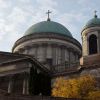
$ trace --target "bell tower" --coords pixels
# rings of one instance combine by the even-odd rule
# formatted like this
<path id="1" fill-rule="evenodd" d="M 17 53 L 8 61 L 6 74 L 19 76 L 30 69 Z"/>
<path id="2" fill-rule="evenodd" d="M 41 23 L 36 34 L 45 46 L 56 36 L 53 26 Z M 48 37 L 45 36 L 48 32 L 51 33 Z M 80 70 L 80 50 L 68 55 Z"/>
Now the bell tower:
<path id="1" fill-rule="evenodd" d="M 93 18 L 87 22 L 87 23 L 83 29 L 81 33 L 82 39 L 82 47 L 83 53 L 82 51 L 83 56 L 86 56 L 95 54 L 99 54 L 100 52 L 100 17 L 99 19 L 96 13 L 98 11 L 95 11 L 95 13 L 94 18 Z"/>
<path id="2" fill-rule="evenodd" d="M 82 39 L 82 56 L 80 60 L 80 65 L 82 65 L 86 67 L 87 65 L 87 67 L 90 66 L 95 66 L 99 64 L 100 60 L 100 17 L 99 19 L 96 13 L 98 11 L 95 11 L 94 18 L 90 19 L 86 24 L 83 29 L 81 33 Z"/>

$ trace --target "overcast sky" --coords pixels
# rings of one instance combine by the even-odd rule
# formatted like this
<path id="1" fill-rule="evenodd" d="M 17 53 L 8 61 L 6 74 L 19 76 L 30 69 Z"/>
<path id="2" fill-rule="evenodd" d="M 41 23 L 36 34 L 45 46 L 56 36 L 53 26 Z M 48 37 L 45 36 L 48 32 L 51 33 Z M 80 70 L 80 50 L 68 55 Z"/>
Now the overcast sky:
<path id="1" fill-rule="evenodd" d="M 54 21 L 58 22 L 65 26 L 72 34 L 74 38 L 76 38 L 80 43 L 81 41 L 81 31 L 83 27 L 89 19 L 93 18 L 94 14 L 94 10 L 95 10 L 99 11 L 97 13 L 99 17 L 100 15 L 100 0 L 0 0 L 0 51 L 8 51 L 10 52 L 13 45 L 16 40 L 24 35 L 25 31 L 32 25 L 38 22 L 42 21 L 47 20 L 47 15 L 45 14 L 47 11 L 48 10 L 52 11 L 52 13 L 50 16 L 51 20 Z"/>

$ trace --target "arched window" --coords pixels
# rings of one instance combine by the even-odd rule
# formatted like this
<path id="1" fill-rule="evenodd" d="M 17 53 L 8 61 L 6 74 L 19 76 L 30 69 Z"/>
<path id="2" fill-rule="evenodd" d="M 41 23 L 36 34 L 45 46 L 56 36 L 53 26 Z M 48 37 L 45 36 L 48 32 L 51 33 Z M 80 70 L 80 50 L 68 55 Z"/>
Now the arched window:
<path id="1" fill-rule="evenodd" d="M 93 34 L 91 36 L 90 34 L 89 41 L 89 54 L 93 54 L 97 53 L 97 36 Z"/>

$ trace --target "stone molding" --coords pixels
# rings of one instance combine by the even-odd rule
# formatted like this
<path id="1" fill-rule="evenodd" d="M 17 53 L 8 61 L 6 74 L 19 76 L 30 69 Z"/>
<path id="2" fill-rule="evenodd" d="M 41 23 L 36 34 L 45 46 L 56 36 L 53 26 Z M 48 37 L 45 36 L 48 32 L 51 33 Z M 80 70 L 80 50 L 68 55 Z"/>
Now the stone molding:
<path id="1" fill-rule="evenodd" d="M 88 28 L 81 32 L 82 37 L 84 34 L 86 36 L 88 33 L 96 31 L 100 31 L 100 27 L 90 27 L 92 28 Z"/>
<path id="2" fill-rule="evenodd" d="M 90 27 L 83 30 L 82 30 L 81 34 L 86 33 L 88 33 L 88 31 L 95 31 L 100 30 L 100 26 L 95 26 L 97 27 Z"/>
<path id="3" fill-rule="evenodd" d="M 82 49 L 81 46 L 81 44 L 75 39 L 74 38 L 63 35 L 61 35 L 53 33 L 35 33 L 37 34 L 33 34 L 25 36 L 17 40 L 14 45 L 12 50 L 13 52 L 15 48 L 20 44 L 26 41 L 33 39 L 43 38 L 47 38 L 54 39 L 52 38 L 57 39 L 58 39 L 71 42 L 72 43 L 76 45 L 81 49 Z"/>

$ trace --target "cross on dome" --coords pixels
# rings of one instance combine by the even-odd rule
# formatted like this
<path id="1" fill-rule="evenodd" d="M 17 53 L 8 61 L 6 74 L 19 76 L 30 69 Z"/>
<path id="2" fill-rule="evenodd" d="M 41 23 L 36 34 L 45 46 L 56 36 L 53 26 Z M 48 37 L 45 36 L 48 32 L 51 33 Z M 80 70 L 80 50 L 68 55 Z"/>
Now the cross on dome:
<path id="1" fill-rule="evenodd" d="M 47 21 L 50 21 L 50 16 L 49 18 L 50 14 L 51 12 L 52 14 L 52 12 L 48 10 L 49 11 L 45 13 L 48 15 Z"/>

